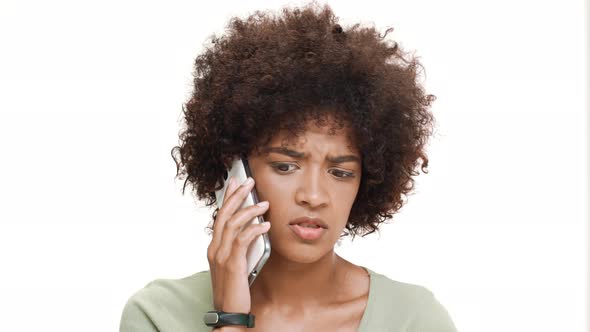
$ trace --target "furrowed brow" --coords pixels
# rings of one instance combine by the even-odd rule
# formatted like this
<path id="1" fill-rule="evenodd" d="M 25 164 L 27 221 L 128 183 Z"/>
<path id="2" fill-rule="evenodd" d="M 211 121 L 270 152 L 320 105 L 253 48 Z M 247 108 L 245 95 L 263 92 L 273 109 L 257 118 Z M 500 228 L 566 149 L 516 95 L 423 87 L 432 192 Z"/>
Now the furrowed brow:
<path id="1" fill-rule="evenodd" d="M 348 162 L 356 162 L 360 164 L 360 158 L 356 156 L 352 155 L 345 155 L 343 156 L 329 157 L 325 158 L 330 162 L 336 164 Z"/>
<path id="2" fill-rule="evenodd" d="M 293 150 L 283 147 L 267 147 L 261 150 L 264 153 L 268 153 L 272 152 L 285 155 L 297 159 L 304 159 L 305 157 L 304 153 Z M 354 155 L 344 155 L 340 156 L 331 157 L 329 156 L 325 159 L 331 163 L 336 164 L 348 162 L 356 162 L 361 164 L 360 158 Z"/>
<path id="3" fill-rule="evenodd" d="M 297 151 L 282 147 L 267 147 L 262 150 L 264 153 L 268 153 L 272 152 L 281 154 L 294 158 L 299 159 L 303 159 L 305 156 L 305 154 Z"/>

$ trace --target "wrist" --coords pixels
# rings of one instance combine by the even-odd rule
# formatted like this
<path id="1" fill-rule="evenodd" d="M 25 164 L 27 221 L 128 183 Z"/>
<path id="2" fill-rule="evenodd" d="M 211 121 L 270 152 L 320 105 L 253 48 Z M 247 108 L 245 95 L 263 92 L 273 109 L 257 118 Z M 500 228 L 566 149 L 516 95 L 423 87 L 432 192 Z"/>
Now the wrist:
<path id="1" fill-rule="evenodd" d="M 246 313 L 244 314 L 250 313 L 250 309 L 249 307 L 247 308 L 243 306 L 242 306 L 222 305 L 221 311 L 225 312 L 236 313 Z"/>
<path id="2" fill-rule="evenodd" d="M 255 316 L 250 313 L 241 313 L 218 311 L 209 311 L 203 316 L 203 320 L 204 324 L 210 327 L 214 328 L 214 331 L 222 331 L 226 332 L 228 331 L 232 332 L 245 331 L 246 328 L 253 328 L 255 325 Z"/>
<path id="3" fill-rule="evenodd" d="M 213 331 L 214 332 L 247 332 L 247 328 L 242 326 L 223 326 L 225 327 L 214 328 Z"/>

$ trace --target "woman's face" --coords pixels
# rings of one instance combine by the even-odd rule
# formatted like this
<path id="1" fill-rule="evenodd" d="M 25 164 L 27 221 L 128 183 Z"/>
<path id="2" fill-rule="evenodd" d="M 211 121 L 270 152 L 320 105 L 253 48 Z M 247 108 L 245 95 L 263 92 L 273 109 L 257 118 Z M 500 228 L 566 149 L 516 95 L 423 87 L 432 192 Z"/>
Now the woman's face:
<path id="1" fill-rule="evenodd" d="M 361 177 L 361 157 L 356 147 L 352 146 L 347 137 L 347 129 L 338 131 L 333 135 L 328 134 L 329 127 L 317 127 L 311 122 L 297 142 L 293 142 L 286 146 L 281 146 L 286 133 L 282 132 L 271 139 L 268 145 L 262 148 L 259 155 L 249 155 L 249 163 L 259 199 L 269 201 L 270 206 L 264 218 L 272 223 L 269 235 L 273 252 L 291 261 L 302 263 L 314 262 L 333 250 L 335 244 L 346 226 L 351 208 L 359 189 Z M 289 224 L 301 217 L 321 219 L 327 228 L 321 229 L 300 229 L 304 226 L 293 226 Z M 304 232 L 321 234 L 318 238 L 303 238 L 296 234 L 298 229 Z"/>

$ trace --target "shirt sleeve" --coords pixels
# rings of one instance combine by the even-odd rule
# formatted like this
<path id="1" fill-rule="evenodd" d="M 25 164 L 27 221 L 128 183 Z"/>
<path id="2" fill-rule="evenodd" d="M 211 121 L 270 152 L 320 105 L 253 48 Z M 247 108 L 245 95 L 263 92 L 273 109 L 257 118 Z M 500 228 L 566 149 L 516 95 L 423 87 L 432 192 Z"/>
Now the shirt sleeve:
<path id="1" fill-rule="evenodd" d="M 124 307 L 121 319 L 119 332 L 124 332 L 160 332 L 159 331 L 150 318 L 146 312 L 141 306 L 138 302 L 135 297 L 131 297 Z"/>
<path id="2" fill-rule="evenodd" d="M 416 332 L 457 332 L 457 329 L 448 312 L 445 308 L 435 297 L 432 292 L 428 291 L 420 307 L 420 309 L 410 327 L 407 331 Z"/>

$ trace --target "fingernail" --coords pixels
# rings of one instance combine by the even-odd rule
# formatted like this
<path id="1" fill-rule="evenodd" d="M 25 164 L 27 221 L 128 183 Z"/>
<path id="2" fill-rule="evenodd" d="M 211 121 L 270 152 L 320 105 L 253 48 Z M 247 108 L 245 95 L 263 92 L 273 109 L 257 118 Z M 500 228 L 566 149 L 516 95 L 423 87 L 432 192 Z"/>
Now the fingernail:
<path id="1" fill-rule="evenodd" d="M 263 201 L 256 204 L 256 205 L 260 207 L 264 207 L 262 208 L 268 207 L 269 203 L 268 201 Z"/>
<path id="2" fill-rule="evenodd" d="M 253 181 L 254 180 L 250 177 L 249 177 L 245 180 L 247 181 L 244 181 L 243 185 L 245 186 L 250 185 Z"/>

